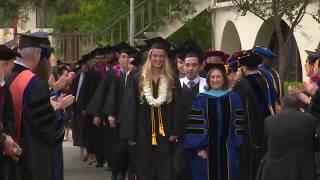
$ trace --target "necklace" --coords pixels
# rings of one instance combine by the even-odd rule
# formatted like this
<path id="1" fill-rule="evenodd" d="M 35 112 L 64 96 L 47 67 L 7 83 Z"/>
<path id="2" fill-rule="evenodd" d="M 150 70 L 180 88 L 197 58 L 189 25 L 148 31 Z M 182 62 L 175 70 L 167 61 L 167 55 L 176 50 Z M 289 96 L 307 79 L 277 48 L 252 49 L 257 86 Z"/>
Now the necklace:
<path id="1" fill-rule="evenodd" d="M 152 81 L 146 80 L 148 81 L 144 81 L 143 86 L 143 92 L 146 100 L 149 105 L 153 107 L 160 107 L 167 99 L 167 82 L 165 78 L 161 74 L 159 82 L 159 86 L 158 97 L 156 98 L 154 98 L 153 94 L 153 90 L 151 87 L 151 85 Z"/>

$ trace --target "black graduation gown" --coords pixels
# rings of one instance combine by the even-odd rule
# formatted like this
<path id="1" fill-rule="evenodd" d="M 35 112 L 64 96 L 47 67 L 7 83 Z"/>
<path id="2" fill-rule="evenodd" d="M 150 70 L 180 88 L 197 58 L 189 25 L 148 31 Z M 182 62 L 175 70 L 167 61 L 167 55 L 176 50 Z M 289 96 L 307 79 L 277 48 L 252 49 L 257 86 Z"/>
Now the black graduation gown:
<path id="1" fill-rule="evenodd" d="M 27 100 L 27 104 L 22 114 L 21 132 L 20 139 L 20 145 L 23 150 L 21 157 L 16 166 L 15 172 L 9 175 L 14 175 L 8 179 L 12 180 L 18 179 L 21 180 L 51 180 L 53 176 L 52 172 L 53 168 L 53 153 L 55 149 L 55 144 L 56 138 L 55 134 L 58 128 L 58 122 L 56 114 L 50 103 L 50 94 L 48 85 L 43 80 L 39 79 L 34 85 Z M 26 69 L 25 67 L 16 64 L 13 71 L 9 77 L 7 83 L 9 86 L 19 73 Z"/>
<path id="2" fill-rule="evenodd" d="M 4 94 L 0 96 L 4 98 L 0 100 L 0 110 L 0 152 L 4 151 L 3 150 L 3 145 L 5 138 L 1 136 L 2 133 L 8 134 L 12 137 L 14 136 L 15 126 L 15 121 L 13 105 L 12 97 L 10 92 L 6 85 L 5 87 L 0 87 L 0 93 Z M 9 173 L 5 166 L 8 161 L 11 161 L 9 157 L 5 157 L 2 153 L 0 155 L 0 179 L 5 179 L 5 178 L 8 174 Z"/>
<path id="3" fill-rule="evenodd" d="M 163 137 L 159 135 L 158 128 L 158 116 L 155 116 L 157 139 L 157 145 L 152 145 L 151 130 L 151 106 L 144 101 L 141 105 L 140 102 L 140 95 L 138 85 L 138 81 L 140 74 L 136 74 L 130 82 L 127 87 L 125 103 L 130 105 L 125 111 L 126 115 L 120 116 L 126 120 L 119 119 L 122 123 L 120 135 L 121 138 L 129 140 L 133 140 L 137 142 L 137 176 L 139 180 L 173 180 L 173 143 L 169 142 L 169 137 L 172 135 L 179 135 L 179 128 L 181 116 L 180 113 L 182 109 L 179 102 L 181 102 L 181 93 L 180 82 L 176 81 L 172 90 L 173 92 L 173 99 L 171 103 L 161 105 L 161 112 L 164 126 L 165 136 Z M 153 91 L 155 97 L 157 95 L 158 83 L 153 82 L 154 92 Z"/>
<path id="4" fill-rule="evenodd" d="M 3 133 L 7 134 L 13 137 L 15 130 L 15 116 L 13 105 L 12 96 L 10 91 L 7 85 L 6 84 L 3 88 L 5 97 L 4 103 L 3 112 L 0 112 L 0 116 L 2 123 L 3 127 L 2 132 Z M 1 125 L 0 127 L 1 129 Z"/>
<path id="5" fill-rule="evenodd" d="M 126 76 L 130 76 L 125 72 L 122 72 L 120 76 L 119 77 L 115 77 L 105 102 L 102 113 L 106 115 L 111 115 L 116 118 L 117 124 L 115 131 L 115 135 L 113 141 L 114 142 L 113 147 L 108 148 L 112 148 L 112 152 L 110 156 L 110 165 L 113 169 L 117 170 L 121 169 L 124 171 L 127 169 L 129 161 L 128 148 L 127 143 L 125 140 L 121 140 L 119 137 L 119 132 L 121 124 L 118 119 L 120 113 L 122 113 L 121 110 L 122 101 L 123 93 L 125 87 L 126 81 Z"/>
<path id="6" fill-rule="evenodd" d="M 245 108 L 247 117 L 247 121 L 246 138 L 247 139 L 243 146 L 243 150 L 240 159 L 241 164 L 240 166 L 241 170 L 239 172 L 241 173 L 240 177 L 244 180 L 251 180 L 255 179 L 256 173 L 261 159 L 264 154 L 265 143 L 264 132 L 263 133 L 264 127 L 264 118 L 265 112 L 262 112 L 260 103 L 257 96 L 257 91 L 250 83 L 245 77 L 244 77 L 237 81 L 233 88 L 233 91 L 238 93 L 241 98 Z"/>
<path id="7" fill-rule="evenodd" d="M 123 93 L 125 86 L 126 76 L 126 72 L 122 72 L 119 77 L 114 76 L 114 78 L 110 87 L 109 93 L 108 93 L 106 98 L 104 98 L 105 100 L 102 111 L 102 114 L 105 116 L 112 115 L 117 117 L 119 116 L 122 102 Z"/>
<path id="8" fill-rule="evenodd" d="M 84 120 L 85 120 L 82 114 L 83 106 L 81 100 L 81 96 L 85 96 L 83 93 L 83 82 L 85 81 L 82 81 L 82 85 L 81 85 L 79 93 L 78 98 L 73 105 L 73 109 L 72 107 L 73 112 L 73 116 L 71 121 L 72 125 L 72 129 L 73 145 L 75 146 L 84 147 Z M 74 80 L 71 86 L 71 94 L 76 97 L 79 83 L 80 75 L 78 75 Z"/>
<path id="9" fill-rule="evenodd" d="M 189 158 L 190 156 L 188 152 L 184 149 L 184 141 L 185 129 L 188 118 L 189 113 L 192 105 L 193 100 L 196 98 L 199 93 L 199 87 L 200 83 L 196 83 L 192 88 L 191 93 L 187 85 L 183 84 L 182 89 L 182 98 L 184 101 L 183 105 L 184 107 L 183 109 L 181 121 L 180 120 L 181 125 L 180 126 L 179 124 L 181 137 L 179 138 L 179 142 L 175 144 L 174 150 L 175 152 L 174 162 L 175 174 L 175 179 L 178 180 L 188 180 L 192 179 L 191 167 L 190 165 L 191 163 Z"/>
<path id="10" fill-rule="evenodd" d="M 275 116 L 266 118 L 265 123 L 265 132 L 268 138 L 268 149 L 260 165 L 257 180 L 284 180 L 282 179 L 291 180 L 315 180 L 316 178 L 314 156 L 314 143 L 316 130 L 315 125 L 316 118 L 309 114 L 289 109 Z"/>
<path id="11" fill-rule="evenodd" d="M 101 80 L 101 78 L 98 73 L 94 72 L 93 70 L 89 70 L 85 75 L 84 80 L 83 78 L 83 83 L 82 88 L 83 86 L 83 91 L 80 95 L 78 100 L 79 102 L 79 109 L 86 112 L 87 114 L 84 118 L 84 145 L 87 149 L 88 153 L 91 154 L 95 153 L 94 146 L 95 133 L 93 125 L 93 117 L 87 111 L 88 106 L 90 101 L 94 94 Z"/>
<path id="12" fill-rule="evenodd" d="M 88 105 L 87 111 L 90 115 L 94 116 L 99 117 L 103 120 L 107 120 L 107 115 L 103 113 L 103 107 L 105 106 L 106 98 L 107 98 L 113 82 L 115 77 L 114 73 L 112 70 L 108 70 L 96 89 Z M 93 126 L 94 134 L 95 134 L 93 140 L 92 138 L 95 153 L 97 157 L 98 162 L 103 163 L 103 159 L 109 161 L 110 156 L 114 142 L 114 130 L 107 125 L 108 126 L 103 126 L 103 124 L 102 123 L 99 127 Z"/>

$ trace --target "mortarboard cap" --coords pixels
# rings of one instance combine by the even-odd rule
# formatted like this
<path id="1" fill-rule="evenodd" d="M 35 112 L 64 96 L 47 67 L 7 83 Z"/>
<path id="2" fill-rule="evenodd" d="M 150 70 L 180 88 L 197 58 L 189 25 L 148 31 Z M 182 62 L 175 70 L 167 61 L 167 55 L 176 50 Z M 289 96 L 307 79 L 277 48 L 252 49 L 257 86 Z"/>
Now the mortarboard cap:
<path id="1" fill-rule="evenodd" d="M 224 53 L 222 60 L 225 64 L 230 56 L 229 54 Z"/>
<path id="2" fill-rule="evenodd" d="M 0 45 L 0 60 L 6 61 L 11 60 L 16 58 L 14 57 L 21 56 L 18 53 L 13 50 L 9 48 L 5 45 Z"/>
<path id="3" fill-rule="evenodd" d="M 255 48 L 252 48 L 253 53 L 255 53 L 261 56 L 266 58 L 271 59 L 275 57 L 277 57 L 277 55 L 275 54 L 270 50 L 269 49 L 257 46 L 253 47 Z"/>
<path id="4" fill-rule="evenodd" d="M 20 35 L 19 45 L 18 48 L 21 49 L 30 47 L 39 48 L 46 48 L 50 47 L 50 43 L 49 38 L 36 35 L 30 34 L 17 34 Z"/>
<path id="5" fill-rule="evenodd" d="M 115 51 L 113 47 L 109 45 L 108 45 L 104 47 L 103 46 L 104 54 L 107 54 L 114 53 L 114 51 Z"/>
<path id="6" fill-rule="evenodd" d="M 313 65 L 316 61 L 320 59 L 320 52 L 305 50 L 305 52 L 306 52 L 308 56 L 307 59 L 307 63 Z"/>
<path id="7" fill-rule="evenodd" d="M 234 72 L 237 72 L 238 68 L 238 59 L 241 55 L 241 51 L 236 51 L 234 52 L 233 52 L 231 56 L 228 58 L 227 62 L 229 69 L 230 69 Z"/>
<path id="8" fill-rule="evenodd" d="M 95 58 L 104 58 L 105 54 L 105 52 L 104 48 L 97 48 L 93 50 L 93 55 L 94 53 Z"/>
<path id="9" fill-rule="evenodd" d="M 203 57 L 202 50 L 196 43 L 191 40 L 192 41 L 187 42 L 184 46 L 184 48 L 181 55 L 183 61 L 184 61 L 186 57 L 190 55 L 193 56 L 197 57 L 199 59 L 199 63 L 201 64 L 203 60 Z"/>
<path id="10" fill-rule="evenodd" d="M 51 44 L 49 38 L 49 34 L 48 32 L 38 31 L 37 32 L 31 33 L 31 35 L 36 37 L 43 38 L 43 42 L 42 47 L 51 47 Z"/>
<path id="11" fill-rule="evenodd" d="M 183 59 L 182 54 L 183 51 L 186 45 L 193 42 L 194 41 L 190 38 L 187 39 L 187 40 L 180 44 L 176 47 L 170 51 L 170 56 L 172 60 L 173 58 L 173 60 L 178 58 Z"/>
<path id="12" fill-rule="evenodd" d="M 168 54 L 171 48 L 171 44 L 166 40 L 161 37 L 157 37 L 155 38 L 149 39 L 145 41 L 146 43 L 150 48 L 151 49 L 160 49 L 165 50 Z"/>
<path id="13" fill-rule="evenodd" d="M 137 53 L 136 52 L 133 58 L 131 59 L 133 60 L 129 60 L 130 63 L 137 67 L 144 63 L 145 61 L 144 57 L 146 52 L 150 49 L 149 48 L 146 44 L 144 47 L 143 45 Z"/>
<path id="14" fill-rule="evenodd" d="M 254 68 L 259 66 L 259 63 L 260 65 L 262 61 L 262 57 L 261 56 L 257 54 L 252 52 L 252 50 L 248 50 L 243 53 L 243 56 L 242 56 L 238 58 L 240 60 L 238 60 L 240 65 L 243 66 L 250 67 Z"/>
<path id="15" fill-rule="evenodd" d="M 227 66 L 223 64 L 219 64 L 215 63 L 216 64 L 210 63 L 212 64 L 207 64 L 204 69 L 206 72 L 209 72 L 211 69 L 216 68 L 221 70 L 226 73 L 227 72 L 226 68 L 227 70 Z"/>
<path id="16" fill-rule="evenodd" d="M 82 65 L 87 63 L 89 59 L 89 54 L 84 54 L 86 55 L 82 55 L 82 56 L 78 62 L 77 61 L 77 65 Z"/>
<path id="17" fill-rule="evenodd" d="M 207 50 L 203 52 L 203 55 L 205 59 L 209 57 L 221 57 L 223 60 L 224 55 L 224 51 L 211 50 Z"/>
<path id="18" fill-rule="evenodd" d="M 125 42 L 122 42 L 114 46 L 113 47 L 114 50 L 119 53 L 125 53 L 129 55 L 132 54 L 136 53 L 138 51 L 133 47 L 129 45 L 129 44 Z"/>

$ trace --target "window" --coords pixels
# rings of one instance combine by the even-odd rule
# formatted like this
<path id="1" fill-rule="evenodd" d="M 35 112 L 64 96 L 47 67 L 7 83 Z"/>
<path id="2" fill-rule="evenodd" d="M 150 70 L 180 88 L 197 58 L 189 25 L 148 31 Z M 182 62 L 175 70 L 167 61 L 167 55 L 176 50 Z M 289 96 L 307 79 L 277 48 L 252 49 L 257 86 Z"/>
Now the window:
<path id="1" fill-rule="evenodd" d="M 36 27 L 39 28 L 48 28 L 52 27 L 53 19 L 53 18 L 55 14 L 55 10 L 52 8 L 50 8 L 36 7 Z"/>

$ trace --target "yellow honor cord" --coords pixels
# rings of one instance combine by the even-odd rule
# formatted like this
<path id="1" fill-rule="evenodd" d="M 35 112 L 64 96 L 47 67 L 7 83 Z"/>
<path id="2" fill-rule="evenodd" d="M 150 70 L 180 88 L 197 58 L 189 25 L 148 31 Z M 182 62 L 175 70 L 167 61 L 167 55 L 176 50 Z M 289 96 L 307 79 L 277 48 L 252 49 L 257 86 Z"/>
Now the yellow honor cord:
<path id="1" fill-rule="evenodd" d="M 151 106 L 151 117 L 152 133 L 152 145 L 157 145 L 157 137 L 156 132 L 155 115 L 155 107 Z M 164 128 L 162 115 L 161 111 L 161 107 L 157 107 L 158 112 L 159 124 L 159 133 L 161 136 L 165 136 L 165 133 Z M 151 89 L 153 93 L 153 84 L 151 80 Z M 158 89 L 158 96 L 159 94 L 159 87 Z"/>
<path id="2" fill-rule="evenodd" d="M 154 111 L 154 107 L 151 107 L 151 116 L 152 130 L 152 145 L 157 145 L 156 133 L 155 122 Z"/>
<path id="3" fill-rule="evenodd" d="M 164 128 L 162 116 L 161 111 L 161 107 L 158 107 L 158 111 L 159 123 L 159 133 L 161 136 L 165 136 Z"/>
<path id="4" fill-rule="evenodd" d="M 273 117 L 275 114 L 273 107 L 270 105 L 268 105 L 269 109 L 270 112 Z"/>

